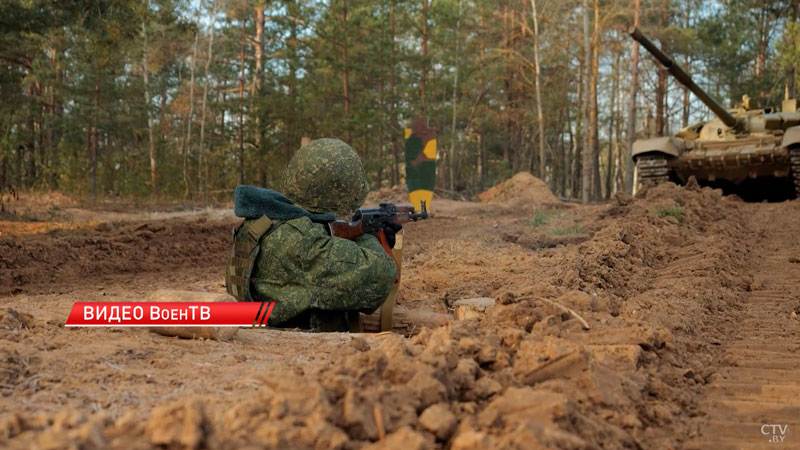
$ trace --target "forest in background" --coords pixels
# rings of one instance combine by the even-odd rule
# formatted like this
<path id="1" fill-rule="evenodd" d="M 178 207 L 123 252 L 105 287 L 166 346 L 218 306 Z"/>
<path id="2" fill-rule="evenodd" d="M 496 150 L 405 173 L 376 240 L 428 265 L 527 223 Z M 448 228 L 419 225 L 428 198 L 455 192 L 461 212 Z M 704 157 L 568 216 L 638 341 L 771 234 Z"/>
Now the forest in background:
<path id="1" fill-rule="evenodd" d="M 726 106 L 735 106 L 746 93 L 759 105 L 779 105 L 786 91 L 794 97 L 800 59 L 800 1 L 731 0 L 373 0 L 5 0 L 0 3 L 0 189 L 60 190 L 88 198 L 123 196 L 185 199 L 200 202 L 228 198 L 235 184 L 243 183 L 278 188 L 279 173 L 304 138 L 337 137 L 350 143 L 361 154 L 372 188 L 403 183 L 403 130 L 414 116 L 425 115 L 438 134 L 438 190 L 441 195 L 467 198 L 514 173 L 527 170 L 545 180 L 557 195 L 586 201 L 607 198 L 615 191 L 630 190 L 632 169 L 628 148 L 634 138 L 668 134 L 711 115 L 626 35 L 634 22 Z"/>

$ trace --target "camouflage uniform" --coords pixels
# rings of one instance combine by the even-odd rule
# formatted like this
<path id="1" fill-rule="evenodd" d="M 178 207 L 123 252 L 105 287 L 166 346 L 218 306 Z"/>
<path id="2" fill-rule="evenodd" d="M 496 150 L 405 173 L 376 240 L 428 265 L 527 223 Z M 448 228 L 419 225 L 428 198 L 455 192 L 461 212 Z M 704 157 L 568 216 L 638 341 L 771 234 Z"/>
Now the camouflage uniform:
<path id="1" fill-rule="evenodd" d="M 396 273 L 395 262 L 386 253 L 373 235 L 364 235 L 353 241 L 329 236 L 324 225 L 305 216 L 282 220 L 273 209 L 262 213 L 271 217 L 271 226 L 255 240 L 249 231 L 256 225 L 258 213 L 252 212 L 245 214 L 248 219 L 235 231 L 233 252 L 227 280 L 228 290 L 240 300 L 276 301 L 269 322 L 269 326 L 298 327 L 328 331 L 347 330 L 345 313 L 358 311 L 368 313 L 377 309 L 389 293 Z M 284 193 L 299 206 L 313 212 L 334 212 L 341 215 L 349 214 L 362 204 L 368 188 L 360 159 L 348 145 L 338 140 L 325 139 L 312 142 L 299 150 L 287 167 L 284 177 Z M 242 290 L 233 286 L 237 276 Z"/>

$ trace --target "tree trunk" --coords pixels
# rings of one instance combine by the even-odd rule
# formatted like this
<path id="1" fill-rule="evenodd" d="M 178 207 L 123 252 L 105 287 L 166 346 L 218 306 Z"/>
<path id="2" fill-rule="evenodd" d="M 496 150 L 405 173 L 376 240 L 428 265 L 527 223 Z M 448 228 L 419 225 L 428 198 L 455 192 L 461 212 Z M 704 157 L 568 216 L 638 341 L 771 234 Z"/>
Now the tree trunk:
<path id="1" fill-rule="evenodd" d="M 383 76 L 381 76 L 379 81 L 379 110 L 378 133 L 377 156 L 378 163 L 376 168 L 377 182 L 376 184 L 378 189 L 382 187 L 384 171 L 384 157 L 385 135 L 385 127 L 387 119 L 385 87 L 385 80 Z M 385 31 L 382 27 L 381 32 L 381 43 L 386 43 L 386 36 Z M 381 47 L 381 59 L 385 61 L 386 55 L 382 53 L 383 47 Z"/>
<path id="2" fill-rule="evenodd" d="M 108 132 L 104 131 L 101 136 L 100 143 L 103 147 L 99 147 L 99 152 L 103 157 L 104 179 L 102 191 L 107 195 L 109 195 L 116 192 L 115 183 L 114 156 L 115 150 L 110 144 L 110 137 Z M 109 123 L 115 123 L 115 119 L 113 109 L 109 113 Z"/>
<path id="3" fill-rule="evenodd" d="M 453 104 L 452 113 L 451 136 L 451 142 L 450 149 L 447 155 L 449 178 L 449 191 L 455 191 L 455 177 L 454 173 L 456 168 L 455 159 L 455 144 L 457 137 L 456 131 L 457 113 L 457 101 L 459 66 L 460 50 L 460 29 L 462 6 L 462 0 L 458 1 L 458 14 L 456 26 L 456 48 L 454 74 L 452 102 Z"/>
<path id="4" fill-rule="evenodd" d="M 663 136 L 664 132 L 666 119 L 665 114 L 666 87 L 667 81 L 667 71 L 659 63 L 657 70 L 657 82 L 655 96 L 656 109 L 655 126 L 655 136 Z M 662 41 L 661 50 L 666 52 L 665 46 Z"/>
<path id="5" fill-rule="evenodd" d="M 376 172 L 377 178 L 377 182 L 376 184 L 378 189 L 382 188 L 384 159 L 383 151 L 384 153 L 385 137 L 384 135 L 385 131 L 386 113 L 384 81 L 382 78 L 379 85 L 379 101 L 380 111 L 378 127 L 379 128 L 378 132 L 377 157 L 378 162 Z"/>
<path id="6" fill-rule="evenodd" d="M 656 103 L 656 123 L 655 136 L 663 136 L 665 131 L 666 117 L 665 107 L 667 94 L 667 79 L 668 73 L 662 64 L 657 64 L 657 70 Z M 662 28 L 668 26 L 668 15 L 667 8 L 669 0 L 664 0 L 662 20 Z M 660 48 L 664 53 L 668 53 L 666 42 L 662 38 Z"/>
<path id="7" fill-rule="evenodd" d="M 264 12 L 264 7 L 259 5 L 255 7 L 255 11 L 254 18 L 256 26 L 255 65 L 255 70 L 251 92 L 251 98 L 256 102 L 260 97 L 263 75 L 264 26 L 265 25 Z M 258 182 L 264 187 L 266 184 L 266 177 L 265 164 L 263 160 L 263 156 L 261 139 L 262 137 L 260 108 L 255 108 L 255 126 L 254 143 L 258 157 L 254 159 L 258 162 L 257 175 Z"/>
<path id="8" fill-rule="evenodd" d="M 142 64 L 144 88 L 145 111 L 147 116 L 149 147 L 150 176 L 151 186 L 151 194 L 156 195 L 158 190 L 157 183 L 157 178 L 156 155 L 154 133 L 154 126 L 151 111 L 151 100 L 149 90 L 148 46 L 148 36 L 146 23 L 149 10 L 149 0 L 143 0 L 144 14 L 142 22 L 142 37 L 143 41 Z"/>
<path id="9" fill-rule="evenodd" d="M 627 193 L 631 195 L 633 187 L 633 173 L 632 148 L 635 137 L 636 113 L 636 98 L 638 90 L 638 76 L 639 46 L 637 41 L 632 40 L 631 76 L 631 81 L 628 102 L 628 111 L 626 137 L 625 162 L 626 167 L 625 174 L 624 186 L 620 187 Z M 635 0 L 634 5 L 634 26 L 639 27 L 639 20 L 640 0 Z"/>
<path id="10" fill-rule="evenodd" d="M 40 137 L 43 160 L 43 170 L 41 175 L 44 181 L 52 191 L 57 188 L 57 179 L 54 175 L 59 171 L 56 166 L 57 148 L 54 144 L 53 119 L 55 115 L 55 80 L 57 72 L 57 65 L 56 58 L 57 52 L 54 41 L 51 41 L 47 51 L 50 67 L 52 75 L 48 76 L 48 80 L 44 85 L 43 97 L 46 99 L 46 104 L 41 105 L 42 123 L 42 132 Z"/>
<path id="11" fill-rule="evenodd" d="M 541 94 L 541 81 L 540 77 L 541 73 L 539 55 L 539 40 L 538 17 L 536 4 L 536 0 L 531 0 L 532 12 L 534 27 L 534 53 L 535 75 L 535 86 L 537 102 L 538 129 L 539 131 L 539 166 L 538 175 L 540 179 L 545 180 L 546 176 L 546 155 L 544 129 L 544 121 Z M 555 183 L 552 181 L 550 185 L 554 187 Z"/>
<path id="12" fill-rule="evenodd" d="M 0 194 L 1 196 L 5 188 L 9 185 L 8 180 L 8 156 L 3 152 L 0 156 Z"/>
<path id="13" fill-rule="evenodd" d="M 554 178 L 557 179 L 557 194 L 565 198 L 567 185 L 568 169 L 568 148 L 565 141 L 564 130 L 565 125 L 568 129 L 570 128 L 568 106 L 561 110 L 559 123 L 557 128 L 558 132 L 558 139 L 557 141 L 558 147 L 555 155 L 551 155 L 554 161 Z M 569 105 L 566 99 L 564 104 Z"/>
<path id="14" fill-rule="evenodd" d="M 622 143 L 622 127 L 623 101 L 620 77 L 623 73 L 621 60 L 618 60 L 617 65 L 617 94 L 618 98 L 616 104 L 617 108 L 615 126 L 615 178 L 616 180 L 615 191 L 622 191 L 624 187 L 624 171 Z M 621 53 L 617 55 L 621 59 Z"/>
<path id="15" fill-rule="evenodd" d="M 207 106 L 207 102 L 209 83 L 209 71 L 211 62 L 213 58 L 213 44 L 215 32 L 215 27 L 217 11 L 217 0 L 213 0 L 211 18 L 209 28 L 209 38 L 207 59 L 205 64 L 204 85 L 202 105 L 200 134 L 198 152 L 198 193 L 202 196 L 204 204 L 207 200 L 206 171 L 205 164 L 205 153 L 204 144 Z"/>
<path id="16" fill-rule="evenodd" d="M 584 90 L 585 86 L 584 76 L 586 62 L 584 58 L 579 57 L 578 77 L 577 90 L 576 96 L 578 100 L 578 104 L 575 109 L 575 125 L 574 134 L 570 126 L 570 136 L 571 170 L 570 174 L 571 194 L 572 198 L 580 200 L 582 197 L 582 186 L 581 182 L 583 169 L 582 161 L 583 157 L 582 149 L 584 144 L 583 141 L 585 124 L 584 119 L 585 107 L 586 107 Z"/>
<path id="17" fill-rule="evenodd" d="M 255 57 L 255 71 L 253 75 L 253 83 L 251 87 L 251 96 L 256 94 L 261 90 L 263 75 L 263 62 L 264 28 L 265 24 L 264 11 L 264 7 L 259 5 L 255 7 L 254 20 L 256 27 L 256 33 L 254 49 Z"/>
<path id="18" fill-rule="evenodd" d="M 598 114 L 598 96 L 597 91 L 599 80 L 599 55 L 600 39 L 599 0 L 594 0 L 593 8 L 594 10 L 594 29 L 592 39 L 592 55 L 591 72 L 590 95 L 590 140 L 589 147 L 592 153 L 591 161 L 592 163 L 592 192 L 591 196 L 593 200 L 599 199 L 601 194 L 601 182 L 599 168 L 599 137 Z"/>
<path id="19" fill-rule="evenodd" d="M 478 124 L 477 137 L 478 141 L 476 158 L 477 172 L 477 187 L 480 192 L 483 188 L 486 178 L 486 153 L 485 144 L 483 136 L 484 131 L 483 126 L 483 120 Z M 485 33 L 479 33 L 479 60 L 483 60 L 486 54 Z M 468 122 L 468 127 L 473 128 L 472 118 L 481 101 L 482 95 L 480 95 L 473 105 L 471 116 Z M 483 30 L 485 23 L 485 18 L 479 17 L 479 27 Z M 486 84 L 485 77 L 480 76 L 480 81 L 482 85 Z"/>
<path id="20" fill-rule="evenodd" d="M 346 0 L 341 0 L 341 10 L 342 44 L 342 64 L 343 70 L 342 74 L 343 92 L 344 105 L 345 125 L 345 139 L 349 145 L 351 143 L 351 139 L 349 117 L 350 105 L 349 88 L 348 56 L 347 23 L 347 5 Z"/>
<path id="21" fill-rule="evenodd" d="M 608 147 L 605 194 L 604 197 L 607 201 L 609 199 L 613 190 L 614 170 L 614 149 L 615 145 L 614 132 L 617 119 L 616 103 L 618 92 L 618 78 L 620 59 L 620 54 L 617 53 L 612 69 L 612 86 L 610 100 L 610 113 L 608 131 Z"/>
<path id="22" fill-rule="evenodd" d="M 766 65 L 767 53 L 769 42 L 769 27 L 774 26 L 770 23 L 768 23 L 768 13 L 767 8 L 762 6 L 758 12 L 757 23 L 759 38 L 757 45 L 757 53 L 755 74 L 757 78 L 762 76 L 764 73 Z"/>
<path id="23" fill-rule="evenodd" d="M 89 137 L 89 143 L 91 159 L 91 190 L 93 203 L 97 201 L 97 180 L 98 158 L 98 151 L 97 142 L 99 115 L 100 91 L 100 70 L 96 68 L 94 91 L 94 107 L 91 131 Z"/>
<path id="24" fill-rule="evenodd" d="M 59 187 L 60 167 L 60 151 L 59 146 L 62 134 L 59 127 L 53 122 L 62 116 L 63 109 L 59 100 L 56 96 L 56 88 L 59 87 L 63 77 L 63 68 L 59 66 L 57 42 L 54 42 L 51 49 L 51 67 L 54 75 L 52 84 L 50 88 L 50 101 L 48 131 L 48 143 L 50 147 L 51 157 L 51 171 L 49 175 L 50 188 L 54 190 Z"/>
<path id="25" fill-rule="evenodd" d="M 36 142 L 37 130 L 36 109 L 32 105 L 28 117 L 28 123 L 29 139 L 26 146 L 27 150 L 26 163 L 26 187 L 30 188 L 34 185 L 37 174 L 36 159 Z M 36 90 L 32 88 L 30 94 L 34 99 L 37 95 Z"/>
<path id="26" fill-rule="evenodd" d="M 16 178 L 15 176 L 16 186 L 17 189 L 23 187 L 24 181 L 23 162 L 25 149 L 23 145 L 18 145 L 16 149 L 15 156 L 15 169 Z M 86 136 L 86 142 L 87 151 L 91 156 L 91 132 L 89 131 Z"/>
<path id="27" fill-rule="evenodd" d="M 290 23 L 290 32 L 289 39 L 287 43 L 287 51 L 289 71 L 288 86 L 288 95 L 287 99 L 290 104 L 290 109 L 289 113 L 285 115 L 284 121 L 285 127 L 284 152 L 284 157 L 287 162 L 289 161 L 297 144 L 294 138 L 294 127 L 295 123 L 294 118 L 297 117 L 297 104 L 295 98 L 296 78 L 296 67 L 295 60 L 297 53 L 297 22 L 293 20 Z M 293 16 L 299 14 L 296 1 L 289 3 L 289 10 Z"/>
<path id="28" fill-rule="evenodd" d="M 683 89 L 682 108 L 682 127 L 684 128 L 688 126 L 690 109 L 690 96 L 688 89 Z M 684 29 L 689 29 L 690 26 L 691 12 L 694 6 L 690 4 L 685 11 L 684 20 Z M 691 77 L 691 61 L 689 55 L 686 53 L 684 60 L 684 68 Z"/>
<path id="29" fill-rule="evenodd" d="M 421 52 L 422 62 L 420 78 L 420 95 L 421 115 L 426 113 L 425 107 L 426 105 L 426 83 L 428 67 L 427 62 L 428 25 L 428 0 L 423 0 L 422 15 L 422 33 Z"/>
<path id="30" fill-rule="evenodd" d="M 503 160 L 509 168 L 513 171 L 511 160 L 511 137 L 513 129 L 511 121 L 511 114 L 510 110 L 512 105 L 511 84 L 511 79 L 513 75 L 511 72 L 510 55 L 510 35 L 509 14 L 508 5 L 504 6 L 503 21 L 503 44 L 505 52 L 504 57 L 506 73 L 503 81 L 505 90 L 505 110 L 503 113 L 505 124 L 505 133 L 503 151 Z"/>
<path id="31" fill-rule="evenodd" d="M 688 89 L 683 89 L 682 108 L 682 126 L 683 128 L 687 127 L 689 123 L 690 107 L 690 95 Z M 684 60 L 684 67 L 687 73 L 691 76 L 691 65 L 690 60 L 688 54 Z"/>
<path id="32" fill-rule="evenodd" d="M 392 186 L 400 184 L 399 171 L 400 160 L 398 138 L 396 131 L 399 125 L 397 111 L 396 86 L 396 80 L 395 67 L 397 63 L 395 39 L 396 34 L 395 23 L 395 4 L 393 0 L 390 6 L 391 53 L 390 89 L 392 116 L 392 130 L 393 130 L 391 142 L 392 142 L 393 159 L 392 170 Z M 400 131 L 402 132 L 402 126 Z"/>
<path id="33" fill-rule="evenodd" d="M 41 135 L 40 129 L 39 114 L 36 99 L 40 98 L 41 90 L 39 82 L 35 82 L 29 86 L 28 95 L 33 100 L 28 112 L 28 136 L 26 162 L 26 181 L 25 186 L 29 188 L 33 187 L 36 181 L 38 175 L 37 160 L 37 148 L 41 148 L 39 139 Z"/>
<path id="34" fill-rule="evenodd" d="M 795 64 L 787 64 L 785 75 L 787 82 L 788 97 L 792 99 L 797 97 L 796 86 L 796 73 Z M 800 15 L 800 1 L 796 0 L 791 0 L 789 9 L 790 13 L 790 18 L 796 22 Z"/>
<path id="35" fill-rule="evenodd" d="M 479 131 L 477 136 L 478 140 L 477 165 L 477 170 L 478 188 L 482 190 L 485 180 L 485 164 L 486 159 L 483 138 L 481 131 Z"/>
<path id="36" fill-rule="evenodd" d="M 592 132 L 590 120 L 592 96 L 590 92 L 592 91 L 591 83 L 592 75 L 592 55 L 589 28 L 589 11 L 588 0 L 583 0 L 583 30 L 584 52 L 584 92 L 583 117 L 585 126 L 583 132 L 582 166 L 581 185 L 581 198 L 582 202 L 587 203 L 591 200 L 592 188 L 592 167 L 593 152 L 591 146 L 591 138 Z"/>
<path id="37" fill-rule="evenodd" d="M 239 185 L 244 184 L 244 128 L 243 124 L 244 110 L 244 87 L 245 81 L 244 77 L 245 71 L 245 58 L 246 36 L 246 19 L 242 19 L 242 32 L 240 58 L 239 91 L 239 115 L 238 119 L 239 133 L 239 145 L 238 158 L 239 162 L 238 179 Z"/>
<path id="38" fill-rule="evenodd" d="M 193 47 L 191 64 L 190 68 L 189 105 L 189 110 L 187 120 L 187 132 L 186 139 L 183 150 L 183 155 L 182 174 L 184 186 L 184 198 L 188 198 L 190 194 L 190 187 L 188 170 L 189 150 L 191 147 L 192 127 L 194 110 L 194 101 L 195 73 L 198 43 L 200 33 L 196 31 Z"/>

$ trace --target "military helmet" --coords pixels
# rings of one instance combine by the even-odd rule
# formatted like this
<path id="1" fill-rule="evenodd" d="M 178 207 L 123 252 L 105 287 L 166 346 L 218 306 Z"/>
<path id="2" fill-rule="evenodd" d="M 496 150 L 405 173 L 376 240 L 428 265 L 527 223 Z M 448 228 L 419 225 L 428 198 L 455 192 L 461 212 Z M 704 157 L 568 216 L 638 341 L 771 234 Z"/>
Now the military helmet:
<path id="1" fill-rule="evenodd" d="M 349 215 L 362 205 L 369 191 L 365 173 L 361 160 L 353 148 L 341 140 L 328 138 L 315 140 L 301 147 L 290 160 L 283 173 L 283 193 L 296 204 L 312 212 L 323 213 L 333 213 L 340 217 Z"/>

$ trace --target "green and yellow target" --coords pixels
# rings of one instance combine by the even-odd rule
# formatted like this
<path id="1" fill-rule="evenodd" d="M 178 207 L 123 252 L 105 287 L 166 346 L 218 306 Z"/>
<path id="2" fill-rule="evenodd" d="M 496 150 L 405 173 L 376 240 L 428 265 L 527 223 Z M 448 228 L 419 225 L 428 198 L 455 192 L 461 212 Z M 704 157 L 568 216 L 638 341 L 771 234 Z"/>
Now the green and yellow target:
<path id="1" fill-rule="evenodd" d="M 413 119 L 411 128 L 405 128 L 405 156 L 406 182 L 411 205 L 419 212 L 422 200 L 426 201 L 426 206 L 430 211 L 436 176 L 436 169 L 435 165 L 436 155 L 436 135 L 435 130 L 428 128 L 428 122 L 426 117 L 418 117 Z"/>

